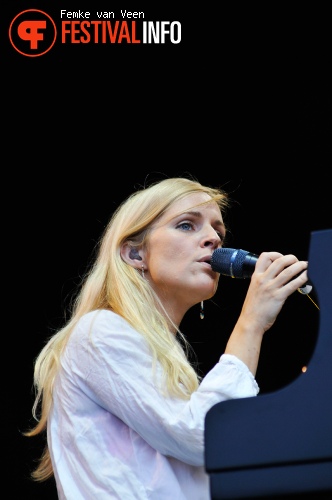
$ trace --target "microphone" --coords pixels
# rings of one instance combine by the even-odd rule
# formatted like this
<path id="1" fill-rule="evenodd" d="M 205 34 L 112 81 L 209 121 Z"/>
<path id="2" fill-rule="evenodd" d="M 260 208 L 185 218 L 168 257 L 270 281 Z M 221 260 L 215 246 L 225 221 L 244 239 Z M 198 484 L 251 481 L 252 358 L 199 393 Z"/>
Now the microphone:
<path id="1" fill-rule="evenodd" d="M 255 269 L 255 266 L 259 256 L 253 253 L 241 249 L 227 248 L 217 248 L 212 254 L 211 260 L 210 264 L 213 270 L 221 274 L 235 278 L 242 278 L 240 279 L 250 278 Z M 306 284 L 297 290 L 303 294 L 308 294 L 312 289 L 312 285 Z"/>
<path id="2" fill-rule="evenodd" d="M 221 274 L 235 278 L 249 278 L 253 274 L 258 257 L 258 255 L 249 252 L 241 249 L 227 248 L 217 248 L 212 254 L 211 261 L 210 263 L 213 270 Z"/>

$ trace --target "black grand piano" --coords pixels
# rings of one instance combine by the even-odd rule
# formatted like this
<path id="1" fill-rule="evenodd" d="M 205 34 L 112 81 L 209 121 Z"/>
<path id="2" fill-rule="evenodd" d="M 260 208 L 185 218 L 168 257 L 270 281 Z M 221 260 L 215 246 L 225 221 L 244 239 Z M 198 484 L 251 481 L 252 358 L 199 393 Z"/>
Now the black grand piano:
<path id="1" fill-rule="evenodd" d="M 319 306 L 319 330 L 316 345 L 306 373 L 285 387 L 275 392 L 261 395 L 255 398 L 245 398 L 217 403 L 207 414 L 205 424 L 205 467 L 209 475 L 211 496 L 212 500 L 221 499 L 242 499 L 293 498 L 332 499 L 332 290 L 332 228 L 311 233 L 308 261 L 308 274 L 317 294 Z"/>

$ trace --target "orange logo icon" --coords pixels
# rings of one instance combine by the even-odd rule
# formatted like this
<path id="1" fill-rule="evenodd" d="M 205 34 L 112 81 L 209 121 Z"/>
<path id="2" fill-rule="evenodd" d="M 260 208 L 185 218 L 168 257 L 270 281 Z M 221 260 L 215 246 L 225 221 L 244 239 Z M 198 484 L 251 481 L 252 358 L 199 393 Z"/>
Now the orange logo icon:
<path id="1" fill-rule="evenodd" d="M 35 57 L 40 56 L 48 52 L 53 46 L 55 42 L 57 34 L 56 26 L 52 18 L 47 14 L 40 10 L 31 9 L 20 12 L 11 22 L 9 30 L 9 36 L 11 44 L 17 52 L 28 57 Z"/>

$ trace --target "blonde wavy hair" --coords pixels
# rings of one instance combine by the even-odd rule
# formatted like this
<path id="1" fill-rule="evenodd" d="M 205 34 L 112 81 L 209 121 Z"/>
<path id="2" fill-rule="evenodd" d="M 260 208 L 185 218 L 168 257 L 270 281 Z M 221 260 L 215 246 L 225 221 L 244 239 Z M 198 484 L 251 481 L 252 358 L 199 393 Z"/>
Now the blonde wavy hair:
<path id="1" fill-rule="evenodd" d="M 120 253 L 123 244 L 129 242 L 130 246 L 143 248 L 147 245 L 150 228 L 173 203 L 186 196 L 195 193 L 207 193 L 217 204 L 223 214 L 229 203 L 228 194 L 222 189 L 205 186 L 193 179 L 183 177 L 173 178 L 164 179 L 139 190 L 128 197 L 114 212 L 97 245 L 98 251 L 95 261 L 83 279 L 78 293 L 72 304 L 70 320 L 50 338 L 35 360 L 34 375 L 35 400 L 32 410 L 33 417 L 38 423 L 23 434 L 30 437 L 47 432 L 47 422 L 53 399 L 52 393 L 54 382 L 60 366 L 61 355 L 72 332 L 80 318 L 88 312 L 103 309 L 111 310 L 122 317 L 144 336 L 152 352 L 154 359 L 159 361 L 165 372 L 165 385 L 169 394 L 189 400 L 191 393 L 197 389 L 200 379 L 193 365 L 189 360 L 190 346 L 183 334 L 179 330 L 177 336 L 170 332 L 169 325 L 170 321 L 159 300 L 146 279 L 138 271 L 123 260 Z M 45 481 L 53 476 L 53 469 L 47 443 L 37 466 L 30 476 L 37 481 Z"/>

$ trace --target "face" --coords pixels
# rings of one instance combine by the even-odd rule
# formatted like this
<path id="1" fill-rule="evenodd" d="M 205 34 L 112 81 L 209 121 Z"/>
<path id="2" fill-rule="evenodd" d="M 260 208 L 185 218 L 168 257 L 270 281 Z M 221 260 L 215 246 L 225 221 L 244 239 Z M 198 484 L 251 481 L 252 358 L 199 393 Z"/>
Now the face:
<path id="1" fill-rule="evenodd" d="M 216 293 L 219 277 L 219 273 L 214 272 L 209 263 L 212 254 L 215 249 L 222 246 L 222 242 L 225 236 L 225 229 L 220 210 L 217 204 L 211 201 L 204 205 L 198 205 L 212 199 L 205 193 L 194 193 L 176 202 L 169 208 L 152 228 L 145 257 L 146 276 L 169 313 L 178 318 L 186 312 L 191 306 L 211 297 Z"/>

